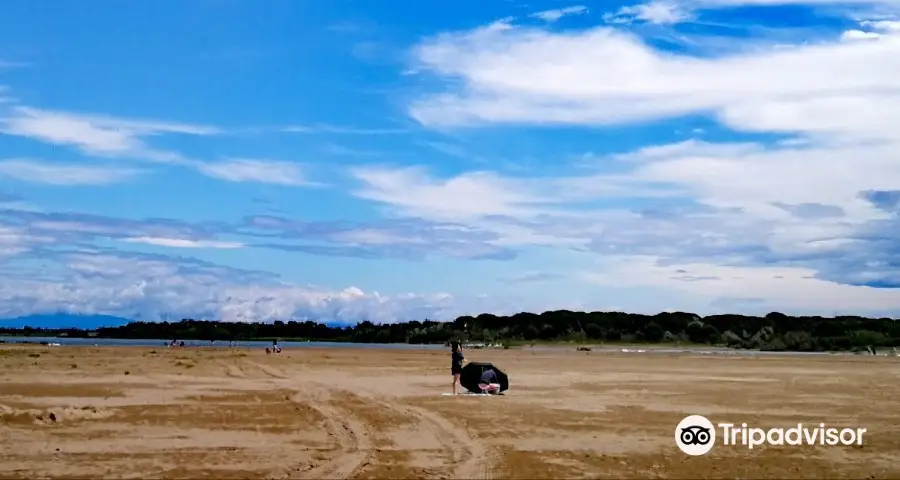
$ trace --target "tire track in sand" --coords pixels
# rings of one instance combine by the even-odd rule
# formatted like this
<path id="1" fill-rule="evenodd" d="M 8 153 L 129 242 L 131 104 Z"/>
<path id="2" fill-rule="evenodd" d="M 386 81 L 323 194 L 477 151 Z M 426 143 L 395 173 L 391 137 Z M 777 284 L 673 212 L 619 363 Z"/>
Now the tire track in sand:
<path id="1" fill-rule="evenodd" d="M 230 378 L 242 379 L 246 378 L 246 374 L 244 370 L 240 365 L 228 364 L 224 362 L 220 361 L 219 364 L 223 367 L 225 371 L 225 375 Z"/>
<path id="2" fill-rule="evenodd" d="M 369 430 L 369 426 L 351 411 L 334 407 L 330 400 L 335 395 L 356 395 L 360 400 L 376 405 L 382 410 L 396 412 L 415 420 L 432 434 L 452 455 L 452 476 L 456 478 L 493 479 L 492 463 L 485 446 L 466 431 L 440 415 L 423 408 L 405 404 L 390 403 L 378 398 L 378 393 L 359 389 L 350 390 L 324 385 L 318 382 L 304 382 L 304 392 L 296 391 L 296 385 L 287 386 L 296 392 L 290 400 L 307 405 L 323 417 L 326 434 L 335 441 L 340 453 L 307 471 L 300 471 L 295 467 L 291 469 L 289 478 L 349 478 L 359 471 L 369 459 L 374 449 Z M 267 366 L 256 362 L 247 362 L 278 384 L 284 386 L 280 381 L 292 378 L 279 368 Z"/>
<path id="3" fill-rule="evenodd" d="M 369 431 L 365 423 L 348 411 L 341 411 L 331 405 L 330 398 L 333 392 L 329 389 L 316 384 L 308 384 L 316 389 L 309 392 L 297 392 L 290 400 L 304 404 L 316 411 L 323 417 L 326 434 L 335 441 L 338 451 L 330 458 L 306 471 L 300 471 L 296 468 L 292 468 L 288 478 L 295 479 L 313 479 L 317 478 L 340 479 L 350 478 L 366 465 L 373 451 L 374 446 L 371 441 Z"/>
<path id="4" fill-rule="evenodd" d="M 468 479 L 491 479 L 493 475 L 493 470 L 487 450 L 481 442 L 474 438 L 463 428 L 457 426 L 440 415 L 423 408 L 401 403 L 401 398 L 396 398 L 394 402 L 385 401 L 377 398 L 377 393 L 363 390 L 343 391 L 353 394 L 365 401 L 376 405 L 381 409 L 387 411 L 393 411 L 412 419 L 431 433 L 439 442 L 445 448 L 451 452 L 452 462 L 452 477 Z"/>
<path id="5" fill-rule="evenodd" d="M 286 383 L 292 377 L 279 368 L 249 361 L 247 363 L 259 370 L 275 385 L 291 389 L 295 393 L 289 398 L 292 402 L 304 405 L 315 411 L 322 417 L 326 435 L 335 443 L 337 452 L 330 458 L 321 461 L 310 469 L 306 469 L 308 462 L 291 465 L 285 478 L 292 479 L 346 479 L 351 477 L 368 461 L 373 449 L 367 426 L 351 412 L 338 410 L 331 403 L 331 396 L 334 390 L 315 382 L 304 382 L 305 389 L 299 392 L 296 385 Z"/>
<path id="6" fill-rule="evenodd" d="M 282 370 L 278 368 L 265 365 L 257 362 L 247 361 L 248 364 L 256 368 L 262 372 L 265 376 L 272 379 L 283 380 L 287 380 L 292 377 L 286 373 Z"/>
<path id="7" fill-rule="evenodd" d="M 479 441 L 471 436 L 465 429 L 457 426 L 440 415 L 423 408 L 411 406 L 404 406 L 405 410 L 433 432 L 453 453 L 454 464 L 453 477 L 467 479 L 492 479 L 492 470 L 485 446 Z"/>

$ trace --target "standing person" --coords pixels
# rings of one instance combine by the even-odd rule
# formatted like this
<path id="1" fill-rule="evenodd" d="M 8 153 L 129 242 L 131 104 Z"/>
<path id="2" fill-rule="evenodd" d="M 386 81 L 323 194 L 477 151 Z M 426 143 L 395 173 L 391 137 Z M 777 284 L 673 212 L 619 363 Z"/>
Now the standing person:
<path id="1" fill-rule="evenodd" d="M 465 360 L 460 343 L 454 340 L 451 344 L 451 372 L 453 379 L 452 387 L 454 396 L 459 393 L 459 389 L 460 377 L 464 360 Z"/>

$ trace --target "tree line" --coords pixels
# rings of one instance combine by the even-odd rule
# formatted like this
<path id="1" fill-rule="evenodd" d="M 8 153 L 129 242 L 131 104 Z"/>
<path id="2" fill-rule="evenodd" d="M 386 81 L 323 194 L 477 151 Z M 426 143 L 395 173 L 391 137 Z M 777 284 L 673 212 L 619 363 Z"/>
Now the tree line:
<path id="1" fill-rule="evenodd" d="M 121 326 L 100 328 L 91 332 L 77 329 L 0 329 L 0 335 L 32 335 L 110 338 L 222 341 L 265 340 L 300 340 L 341 342 L 439 344 L 454 340 L 509 345 L 524 343 L 563 341 L 587 343 L 623 343 L 720 345 L 735 348 L 775 351 L 831 351 L 900 346 L 900 322 L 890 318 L 791 316 L 776 312 L 764 316 L 726 315 L 701 316 L 683 312 L 667 312 L 651 315 L 616 312 L 579 312 L 559 310 L 540 313 L 520 313 L 509 316 L 492 315 L 462 316 L 451 322 L 417 321 L 389 324 L 377 324 L 367 321 L 351 326 L 333 326 L 311 321 L 276 321 L 272 323 L 238 323 L 185 319 L 178 322 L 132 322 Z"/>

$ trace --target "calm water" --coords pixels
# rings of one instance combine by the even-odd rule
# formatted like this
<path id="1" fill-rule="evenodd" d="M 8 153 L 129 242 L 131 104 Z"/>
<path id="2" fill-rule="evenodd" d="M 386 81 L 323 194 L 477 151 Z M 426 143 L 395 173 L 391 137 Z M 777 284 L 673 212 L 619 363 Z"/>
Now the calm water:
<path id="1" fill-rule="evenodd" d="M 61 346 L 114 346 L 159 347 L 168 346 L 171 340 L 157 339 L 114 339 L 50 337 L 10 337 L 0 336 L 0 340 L 10 343 L 39 343 L 43 342 L 57 344 Z M 279 341 L 278 345 L 284 349 L 291 348 L 325 347 L 332 348 L 384 348 L 413 350 L 420 349 L 443 349 L 447 347 L 441 345 L 384 344 L 372 343 L 368 344 L 358 343 L 329 342 L 301 342 Z M 217 341 L 213 343 L 207 341 L 185 340 L 185 347 L 224 348 L 228 348 L 230 344 L 226 341 Z M 273 346 L 271 341 L 239 341 L 234 345 L 241 348 L 264 348 Z"/>
<path id="2" fill-rule="evenodd" d="M 591 346 L 593 353 L 612 353 L 619 352 L 639 354 L 673 354 L 684 353 L 718 355 L 843 355 L 851 353 L 811 352 L 764 352 L 711 347 L 703 348 L 651 347 Z M 114 346 L 159 347 L 168 346 L 170 340 L 158 339 L 117 339 L 34 337 L 10 337 L 0 336 L 0 340 L 9 343 L 50 343 L 62 346 Z M 358 349 L 375 348 L 405 350 L 440 350 L 448 348 L 443 345 L 386 344 L 370 343 L 314 342 L 302 342 L 280 341 L 279 345 L 284 349 L 317 347 Z M 193 341 L 186 341 L 184 346 L 207 348 L 228 348 L 230 343 L 219 341 L 215 342 Z M 273 346 L 270 341 L 239 341 L 236 346 L 242 348 L 264 348 Z M 533 350 L 556 350 L 569 347 L 537 346 Z"/>

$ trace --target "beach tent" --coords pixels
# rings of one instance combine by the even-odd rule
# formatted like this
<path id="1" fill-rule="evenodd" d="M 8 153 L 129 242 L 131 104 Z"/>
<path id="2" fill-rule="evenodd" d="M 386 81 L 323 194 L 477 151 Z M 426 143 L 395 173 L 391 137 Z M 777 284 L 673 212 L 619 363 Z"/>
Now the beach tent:
<path id="1" fill-rule="evenodd" d="M 475 393 L 481 393 L 479 386 L 482 374 L 485 370 L 492 369 L 496 373 L 497 381 L 500 385 L 500 392 L 508 391 L 509 385 L 508 375 L 499 368 L 491 363 L 483 362 L 470 362 L 463 367 L 460 377 L 460 384 L 469 391 Z"/>

